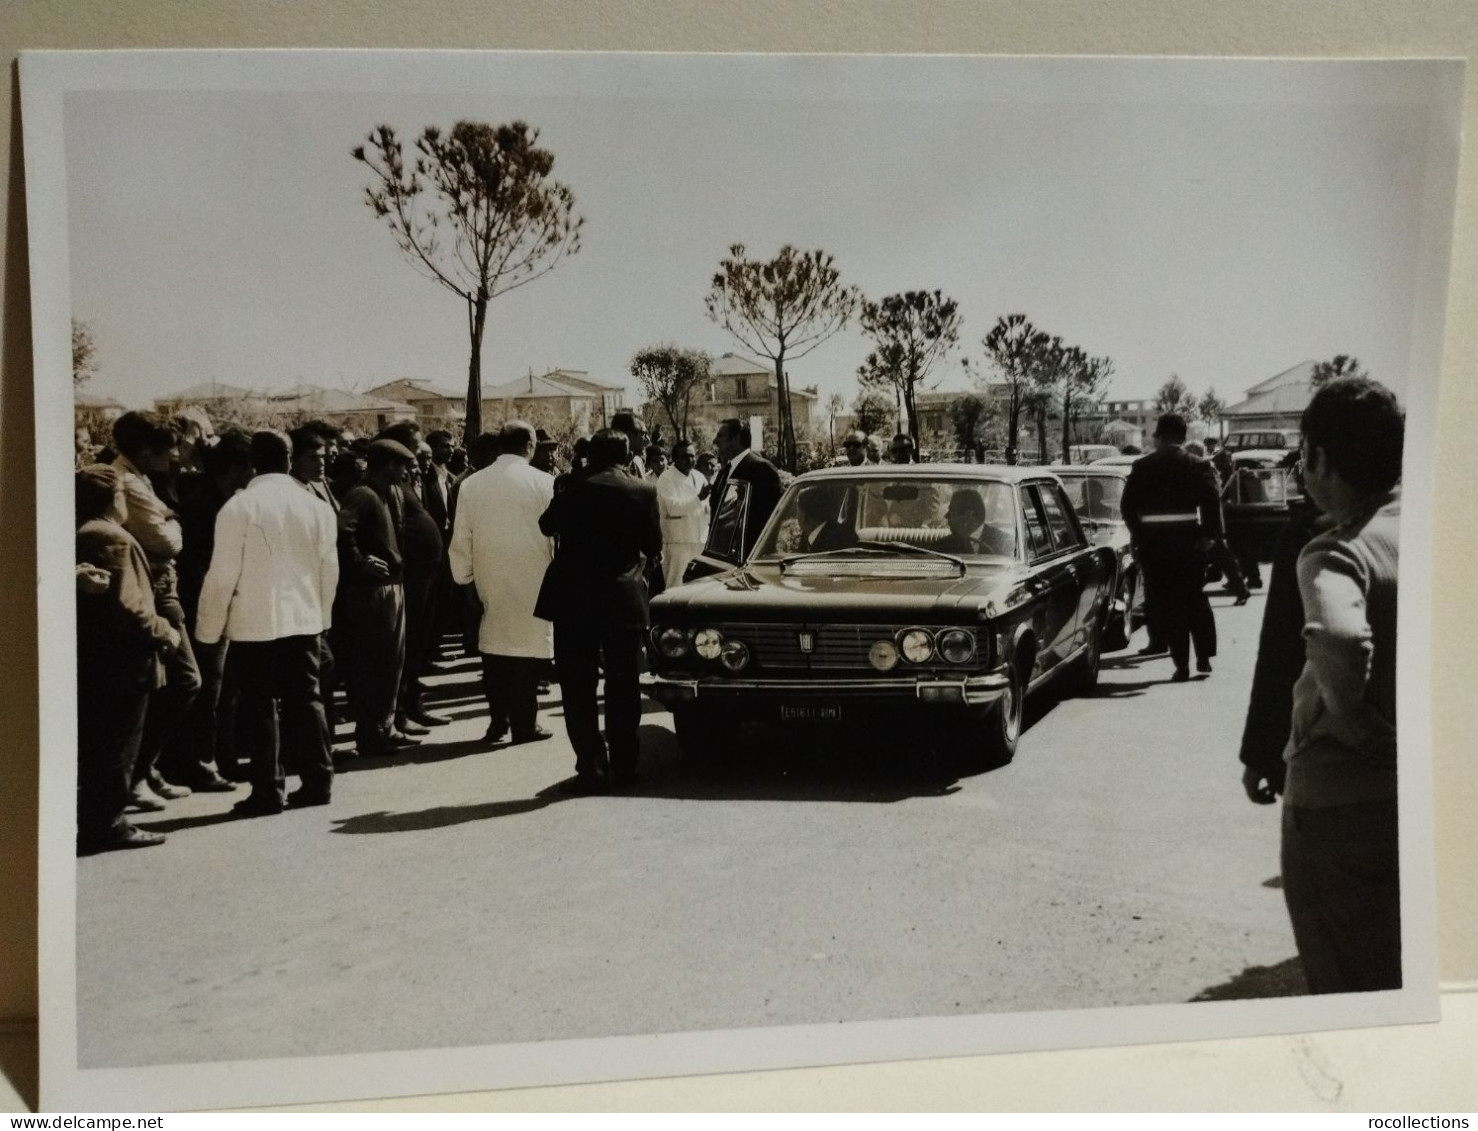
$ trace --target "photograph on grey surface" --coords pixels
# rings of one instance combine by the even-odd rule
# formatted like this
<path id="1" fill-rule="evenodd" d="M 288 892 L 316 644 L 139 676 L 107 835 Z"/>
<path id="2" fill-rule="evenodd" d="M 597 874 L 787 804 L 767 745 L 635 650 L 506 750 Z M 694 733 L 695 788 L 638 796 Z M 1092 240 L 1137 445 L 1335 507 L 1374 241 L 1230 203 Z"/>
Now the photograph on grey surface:
<path id="1" fill-rule="evenodd" d="M 167 51 L 25 56 L 22 71 L 36 361 L 42 656 L 43 947 L 44 1077 L 47 1104 L 243 1104 L 1277 1032 L 1435 1019 L 1426 578 L 1409 566 L 1398 615 L 1398 554 L 1425 561 L 1462 64 L 1451 62 Z"/>

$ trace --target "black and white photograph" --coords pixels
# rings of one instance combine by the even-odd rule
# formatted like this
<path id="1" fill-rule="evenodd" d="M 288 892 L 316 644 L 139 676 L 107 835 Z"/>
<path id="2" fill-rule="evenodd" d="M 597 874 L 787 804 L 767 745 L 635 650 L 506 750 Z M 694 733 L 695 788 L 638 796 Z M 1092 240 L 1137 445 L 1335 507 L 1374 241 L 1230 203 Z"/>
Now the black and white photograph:
<path id="1" fill-rule="evenodd" d="M 46 1104 L 88 1111 L 272 1103 L 1334 1029 L 1437 1020 L 1429 660 L 1432 454 L 1459 142 L 1461 61 L 199 51 L 28 53 L 21 62 L 35 356 L 42 697 L 42 1093 Z"/>

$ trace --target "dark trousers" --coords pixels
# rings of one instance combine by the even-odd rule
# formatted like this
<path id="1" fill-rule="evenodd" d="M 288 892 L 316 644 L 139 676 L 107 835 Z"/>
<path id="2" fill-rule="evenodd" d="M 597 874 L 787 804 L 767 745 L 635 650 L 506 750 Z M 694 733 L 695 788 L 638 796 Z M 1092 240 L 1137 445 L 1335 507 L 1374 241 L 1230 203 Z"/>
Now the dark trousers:
<path id="1" fill-rule="evenodd" d="M 124 813 L 129 797 L 150 694 L 148 679 L 150 661 L 142 659 L 132 663 L 116 655 L 103 662 L 78 664 L 78 756 L 77 831 L 79 846 L 84 849 L 104 843 L 112 833 L 129 825 Z"/>
<path id="2" fill-rule="evenodd" d="M 160 772 L 170 780 L 189 786 L 218 774 L 218 709 L 221 697 L 228 645 L 224 639 L 212 644 L 202 644 L 192 638 L 190 643 L 200 682 L 199 690 L 159 761 Z"/>
<path id="3" fill-rule="evenodd" d="M 316 635 L 303 635 L 262 642 L 237 641 L 230 646 L 240 689 L 238 725 L 251 754 L 252 795 L 280 801 L 285 799 L 284 747 L 290 751 L 304 789 L 327 794 L 333 781 L 333 766 L 328 746 L 320 680 L 320 638 Z"/>
<path id="4" fill-rule="evenodd" d="M 1212 545 L 1209 555 L 1210 563 L 1219 569 L 1224 576 L 1228 590 L 1234 595 L 1240 598 L 1250 596 L 1249 588 L 1237 559 L 1225 540 L 1215 540 Z"/>
<path id="5" fill-rule="evenodd" d="M 350 585 L 341 590 L 335 613 L 335 651 L 338 667 L 348 689 L 356 736 L 386 733 L 393 721 L 405 657 L 405 617 L 403 587 L 397 583 L 378 585 Z"/>
<path id="6" fill-rule="evenodd" d="M 1215 637 L 1214 618 L 1204 594 L 1205 556 L 1191 538 L 1174 535 L 1154 535 L 1143 538 L 1138 550 L 1144 580 L 1146 611 L 1151 630 L 1169 648 L 1176 669 L 1188 668 L 1193 626 L 1198 655 L 1209 659 L 1214 652 Z"/>
<path id="7" fill-rule="evenodd" d="M 191 645 L 184 612 L 171 575 L 166 583 L 155 590 L 155 611 L 176 629 L 180 637 L 180 647 L 164 658 L 165 684 L 151 694 L 133 776 L 135 784 L 162 776 L 158 764 L 161 754 L 183 722 L 201 687 L 201 678 Z"/>
<path id="8" fill-rule="evenodd" d="M 632 626 L 608 627 L 572 620 L 555 623 L 555 661 L 561 688 L 567 732 L 575 752 L 577 775 L 606 774 L 617 784 L 636 775 L 639 755 L 639 726 L 641 714 L 639 682 L 643 629 Z M 597 685 L 604 668 L 605 733 L 602 737 L 598 714 Z"/>
<path id="9" fill-rule="evenodd" d="M 1395 801 L 1316 808 L 1284 805 L 1281 849 L 1284 893 L 1300 958 L 1310 991 L 1315 994 L 1396 989 L 1402 985 L 1397 807 Z"/>
<path id="10" fill-rule="evenodd" d="M 436 627 L 433 595 L 438 565 L 423 572 L 408 572 L 404 580 L 406 634 L 405 659 L 400 682 L 397 707 L 400 712 L 420 710 L 424 690 L 421 677 L 426 673 Z"/>
<path id="11" fill-rule="evenodd" d="M 484 688 L 489 707 L 489 732 L 495 734 L 509 729 L 516 739 L 531 735 L 537 725 L 537 704 L 538 684 L 544 661 L 536 658 L 481 654 Z"/>

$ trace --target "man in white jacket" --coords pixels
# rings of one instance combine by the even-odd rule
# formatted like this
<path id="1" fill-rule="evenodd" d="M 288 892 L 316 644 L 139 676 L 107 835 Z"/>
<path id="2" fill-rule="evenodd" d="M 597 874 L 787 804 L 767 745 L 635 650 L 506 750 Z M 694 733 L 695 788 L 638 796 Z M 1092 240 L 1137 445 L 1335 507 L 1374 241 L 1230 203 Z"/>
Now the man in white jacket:
<path id="1" fill-rule="evenodd" d="M 199 598 L 196 635 L 203 644 L 231 640 L 231 663 L 240 688 L 239 725 L 245 746 L 251 751 L 251 794 L 233 808 L 244 816 L 279 814 L 287 803 L 297 807 L 328 804 L 334 775 L 321 688 L 319 637 L 329 626 L 339 572 L 336 522 L 331 506 L 307 492 L 289 474 L 291 448 L 286 436 L 266 430 L 253 435 L 250 449 L 256 476 L 223 506 L 217 519 L 213 554 Z M 301 787 L 288 798 L 280 747 L 284 740 L 296 750 Z"/>
<path id="2" fill-rule="evenodd" d="M 541 670 L 553 656 L 552 625 L 534 616 L 534 608 L 554 549 L 551 539 L 540 532 L 539 519 L 554 496 L 554 477 L 529 465 L 536 446 L 536 430 L 525 421 L 505 423 L 500 435 L 500 453 L 495 462 L 464 480 L 459 487 L 449 557 L 453 580 L 459 584 L 474 584 L 483 610 L 477 639 L 490 715 L 487 742 L 499 742 L 510 734 L 514 744 L 550 738 L 552 733 L 537 724 L 537 691 Z"/>
<path id="3" fill-rule="evenodd" d="M 708 532 L 710 482 L 694 467 L 695 459 L 691 443 L 679 440 L 672 448 L 672 464 L 661 473 L 656 482 L 662 531 L 665 587 L 671 588 L 681 584 L 687 564 L 701 553 Z"/>

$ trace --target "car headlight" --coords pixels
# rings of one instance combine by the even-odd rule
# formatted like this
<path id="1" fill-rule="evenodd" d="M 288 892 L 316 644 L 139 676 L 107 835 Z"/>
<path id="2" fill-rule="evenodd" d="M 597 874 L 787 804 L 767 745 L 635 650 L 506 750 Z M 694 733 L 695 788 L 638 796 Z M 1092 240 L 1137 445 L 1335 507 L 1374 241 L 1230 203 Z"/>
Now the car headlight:
<path id="1" fill-rule="evenodd" d="M 719 658 L 723 645 L 723 636 L 717 629 L 705 628 L 696 632 L 693 637 L 693 647 L 698 656 L 705 660 L 714 660 Z"/>
<path id="2" fill-rule="evenodd" d="M 974 652 L 975 646 L 974 638 L 969 632 L 959 629 L 952 629 L 939 636 L 938 647 L 941 656 L 949 663 L 958 664 L 967 662 Z"/>
<path id="3" fill-rule="evenodd" d="M 721 646 L 720 661 L 725 668 L 732 672 L 739 672 L 748 665 L 750 658 L 749 650 L 741 641 L 730 641 Z"/>
<path id="4" fill-rule="evenodd" d="M 659 631 L 656 642 L 659 652 L 664 656 L 671 659 L 681 658 L 688 651 L 688 644 L 686 635 L 680 628 L 669 627 Z"/>
<path id="5" fill-rule="evenodd" d="M 902 656 L 912 663 L 924 663 L 932 657 L 934 652 L 934 642 L 930 633 L 922 629 L 915 628 L 904 632 L 900 640 Z"/>
<path id="6" fill-rule="evenodd" d="M 869 650 L 868 655 L 869 661 L 875 669 L 886 672 L 895 667 L 899 659 L 898 649 L 891 641 L 881 640 L 873 644 Z"/>

